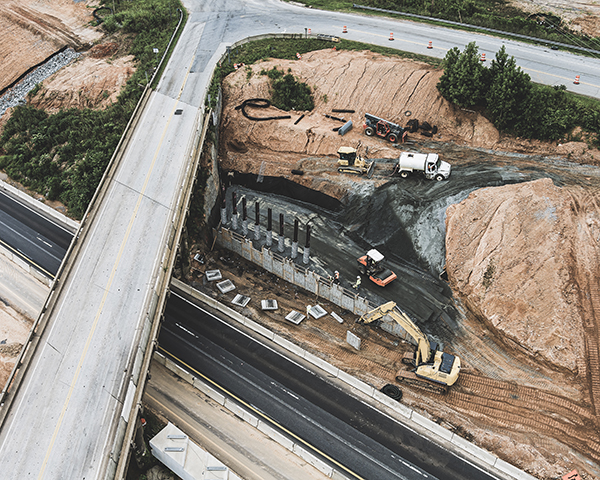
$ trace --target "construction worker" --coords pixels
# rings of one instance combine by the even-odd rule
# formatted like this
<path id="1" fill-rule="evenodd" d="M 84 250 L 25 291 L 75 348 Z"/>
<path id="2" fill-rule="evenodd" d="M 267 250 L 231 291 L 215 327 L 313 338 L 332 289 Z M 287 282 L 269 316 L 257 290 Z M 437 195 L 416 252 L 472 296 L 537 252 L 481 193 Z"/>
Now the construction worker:
<path id="1" fill-rule="evenodd" d="M 352 289 L 353 288 L 357 290 L 358 290 L 360 286 L 362 281 L 360 276 L 357 276 L 356 282 L 352 285 Z"/>
<path id="2" fill-rule="evenodd" d="M 334 273 L 334 282 L 335 284 L 339 284 L 340 282 L 340 276 L 339 271 L 336 270 Z"/>

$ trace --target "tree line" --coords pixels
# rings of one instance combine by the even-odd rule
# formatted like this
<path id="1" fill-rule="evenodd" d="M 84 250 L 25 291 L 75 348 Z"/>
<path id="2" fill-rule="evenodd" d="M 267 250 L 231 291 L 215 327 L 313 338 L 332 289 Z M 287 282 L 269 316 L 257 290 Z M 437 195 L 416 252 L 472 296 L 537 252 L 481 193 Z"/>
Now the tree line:
<path id="1" fill-rule="evenodd" d="M 472 42 L 466 46 L 463 53 L 456 47 L 448 51 L 443 62 L 444 72 L 437 86 L 443 97 L 460 107 L 473 108 L 481 108 L 499 130 L 529 139 L 556 140 L 564 138 L 576 127 L 580 127 L 585 132 L 589 132 L 588 142 L 599 148 L 600 120 L 600 103 L 592 99 L 581 97 L 568 93 L 565 86 L 544 86 L 532 82 L 530 76 L 517 66 L 514 57 L 509 57 L 503 45 L 487 68 L 482 64 L 476 43 Z"/>

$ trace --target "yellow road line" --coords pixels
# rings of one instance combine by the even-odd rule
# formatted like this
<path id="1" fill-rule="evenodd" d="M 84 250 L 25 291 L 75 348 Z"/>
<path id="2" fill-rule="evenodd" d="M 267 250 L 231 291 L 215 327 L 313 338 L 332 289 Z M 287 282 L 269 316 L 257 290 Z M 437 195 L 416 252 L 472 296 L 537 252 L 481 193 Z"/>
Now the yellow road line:
<path id="1" fill-rule="evenodd" d="M 365 479 L 331 457 L 292 432 L 252 406 L 224 388 L 205 375 L 195 369 L 166 350 L 162 347 L 158 345 L 158 349 L 173 358 L 204 379 L 229 396 L 233 398 L 238 402 L 259 416 L 265 419 L 279 428 L 295 439 L 319 454 L 355 478 L 361 480 Z"/>
<path id="2" fill-rule="evenodd" d="M 0 239 L 0 243 L 10 250 L 15 254 L 21 258 L 28 263 L 32 264 L 34 266 L 42 272 L 49 276 L 52 279 L 54 279 L 54 275 L 49 272 L 35 262 L 33 261 L 17 250 L 9 245 L 5 242 L 1 240 Z"/>
<path id="3" fill-rule="evenodd" d="M 42 479 L 55 442 L 63 420 L 88 351 L 111 287 L 113 281 L 131 231 L 148 184 L 165 136 L 178 104 L 190 72 L 195 56 L 193 56 L 179 93 L 177 97 L 168 121 L 164 128 L 142 188 L 139 193 L 137 201 L 129 222 L 126 232 L 119 249 L 118 254 L 113 266 L 99 306 L 77 366 L 72 380 L 70 384 L 69 390 L 59 417 L 37 479 Z"/>

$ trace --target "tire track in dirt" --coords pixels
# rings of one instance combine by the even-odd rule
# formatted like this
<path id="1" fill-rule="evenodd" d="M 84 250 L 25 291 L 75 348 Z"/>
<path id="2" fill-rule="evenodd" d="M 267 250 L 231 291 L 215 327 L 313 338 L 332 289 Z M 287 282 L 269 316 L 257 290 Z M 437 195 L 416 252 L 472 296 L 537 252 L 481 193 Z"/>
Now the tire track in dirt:
<path id="1" fill-rule="evenodd" d="M 584 322 L 584 335 L 587 365 L 587 376 L 593 411 L 596 430 L 600 430 L 600 354 L 598 338 L 600 330 L 599 326 L 600 304 L 600 288 L 598 284 L 599 271 L 589 271 L 588 265 L 598 265 L 598 251 L 596 247 L 590 251 L 576 251 L 576 256 L 583 256 L 576 263 L 576 280 L 581 293 L 581 301 L 584 312 L 583 318 Z M 581 234 L 590 237 L 584 245 L 592 245 L 596 243 L 593 234 L 590 229 L 591 221 L 590 216 L 594 214 L 600 218 L 600 210 L 597 199 L 598 192 L 577 188 L 568 190 L 573 202 L 573 209 L 577 216 Z M 591 263 L 585 255 L 593 257 L 595 261 Z"/>
<path id="2" fill-rule="evenodd" d="M 600 460 L 600 439 L 594 429 L 589 429 L 589 420 L 594 418 L 593 412 L 564 398 L 531 388 L 469 374 L 462 374 L 457 383 L 445 398 L 448 404 L 473 416 L 502 428 L 523 433 L 534 431 L 551 437 L 567 445 L 596 460 Z"/>

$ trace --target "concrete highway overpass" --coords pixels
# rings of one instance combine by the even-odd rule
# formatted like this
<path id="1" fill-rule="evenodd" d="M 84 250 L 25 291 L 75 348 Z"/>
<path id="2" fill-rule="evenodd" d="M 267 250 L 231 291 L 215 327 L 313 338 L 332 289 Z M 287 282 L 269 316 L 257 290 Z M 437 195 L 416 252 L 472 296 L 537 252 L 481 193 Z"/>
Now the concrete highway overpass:
<path id="1" fill-rule="evenodd" d="M 469 33 L 386 19 L 311 10 L 271 0 L 196 1 L 183 0 L 191 15 L 156 90 L 147 93 L 57 276 L 54 287 L 39 318 L 10 388 L 3 393 L 0 414 L 0 470 L 4 479 L 40 478 L 121 478 L 125 468 L 129 441 L 137 414 L 147 370 L 193 182 L 206 115 L 203 102 L 214 66 L 232 43 L 259 34 L 303 33 L 309 27 L 313 33 L 341 34 L 343 24 L 348 26 L 347 38 L 443 57 L 446 49 L 476 40 L 482 50 L 492 54 L 503 44 L 535 81 L 572 86 L 573 75 L 582 75 L 578 92 L 600 97 L 600 62 L 545 48 Z M 434 48 L 428 51 L 426 43 L 434 38 Z M 390 31 L 395 33 L 393 45 L 388 39 Z"/>

